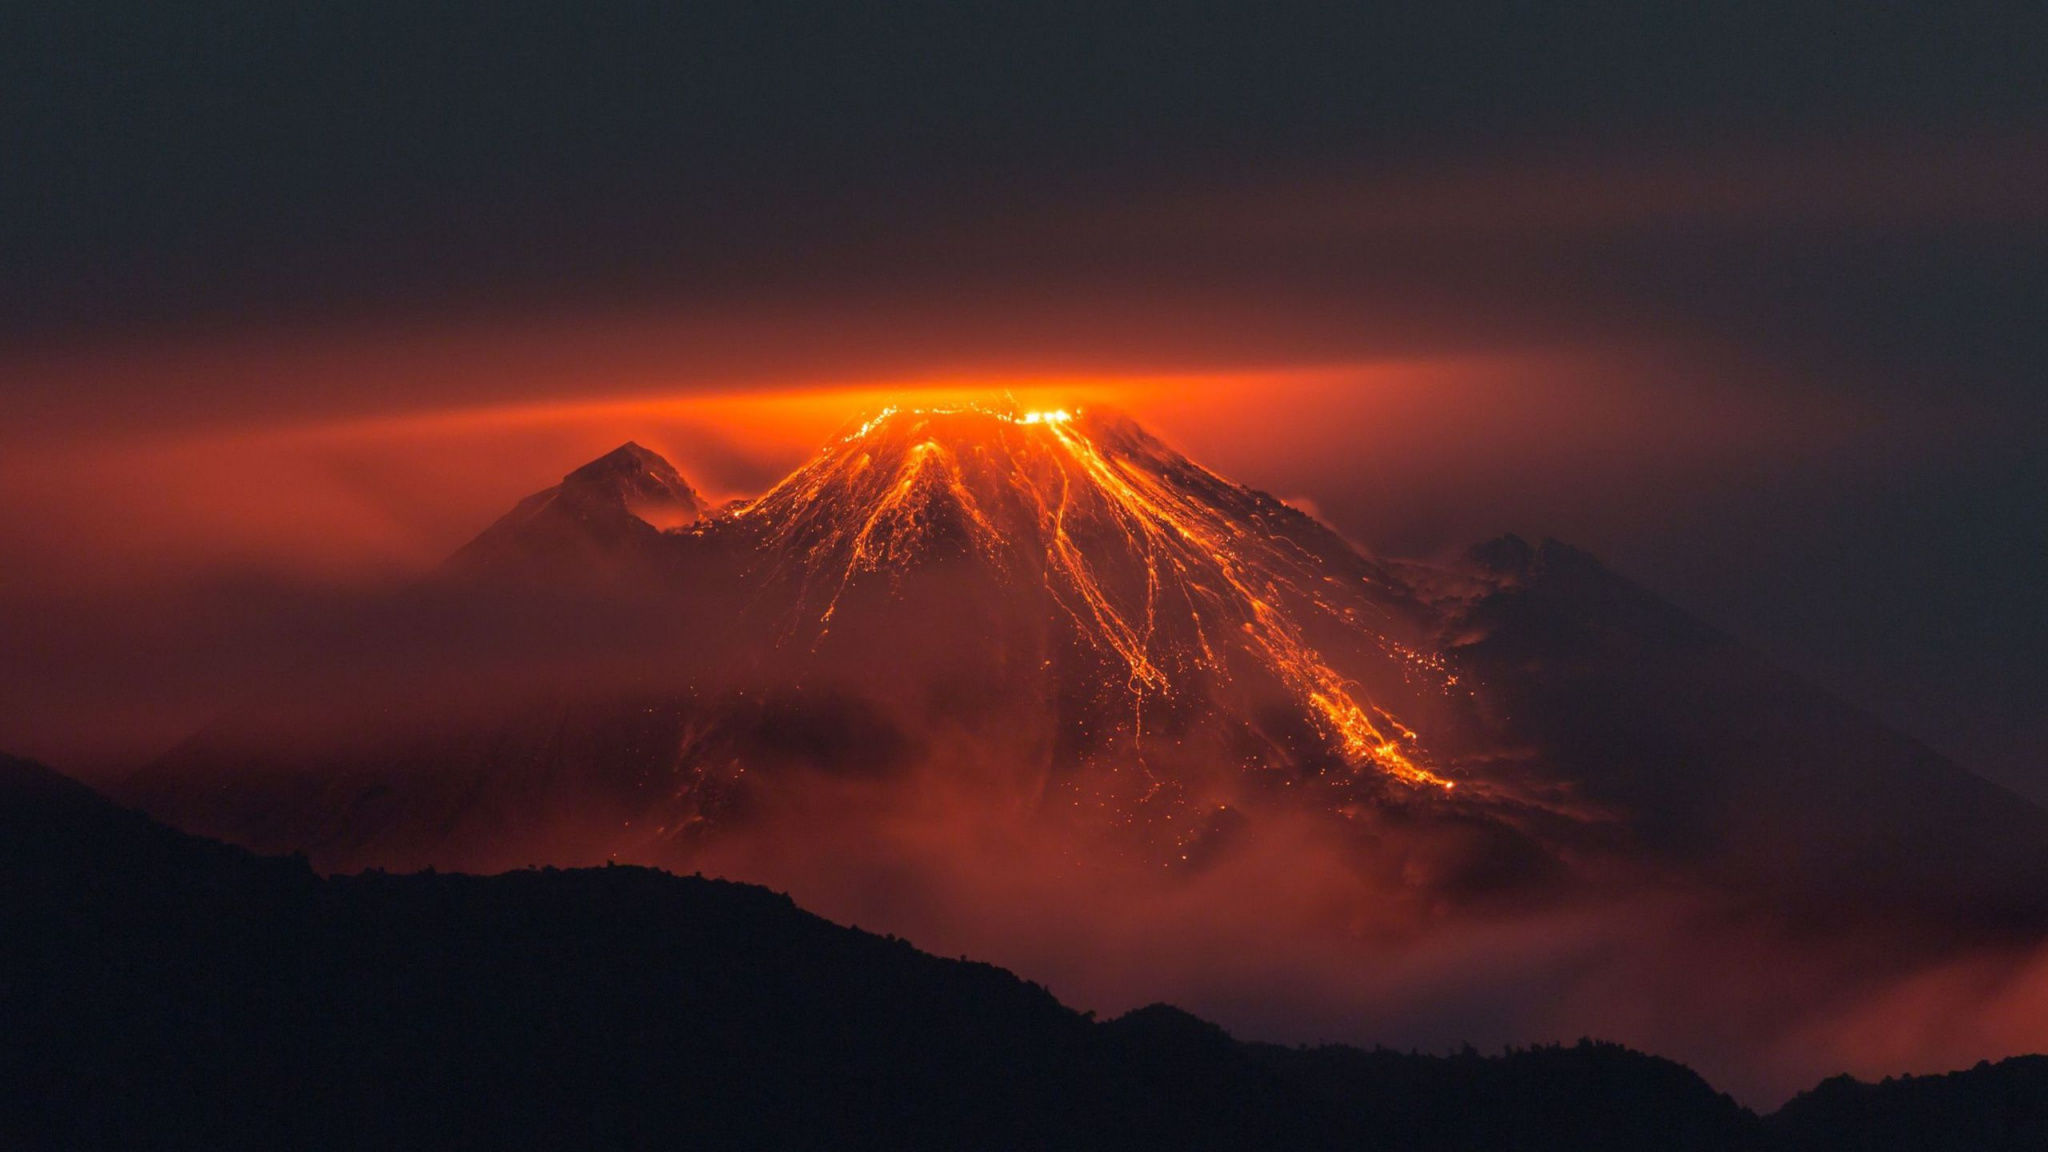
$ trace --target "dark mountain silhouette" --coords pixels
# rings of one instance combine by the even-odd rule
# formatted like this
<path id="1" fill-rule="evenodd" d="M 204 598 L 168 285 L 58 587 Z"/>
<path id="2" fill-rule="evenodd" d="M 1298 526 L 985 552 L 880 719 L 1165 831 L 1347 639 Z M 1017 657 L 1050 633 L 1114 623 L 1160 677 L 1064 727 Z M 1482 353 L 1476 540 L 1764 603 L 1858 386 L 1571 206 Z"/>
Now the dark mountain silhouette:
<path id="1" fill-rule="evenodd" d="M 1489 576 L 1482 591 L 1447 613 L 1448 652 L 1457 667 L 1488 688 L 1475 701 L 1476 724 L 1523 748 L 1532 770 L 1599 808 L 1628 813 L 1632 832 L 1666 859 L 1701 869 L 1722 884 L 1792 893 L 1814 910 L 1876 904 L 1998 934 L 2034 935 L 2048 924 L 2048 812 L 1946 760 L 1928 748 L 1774 665 L 1738 641 L 1690 617 L 1577 549 L 1549 539 L 1534 547 L 1510 535 L 1474 548 L 1472 561 Z"/>
<path id="2" fill-rule="evenodd" d="M 2040 1058 L 1873 1087 L 1833 1080 L 1762 1122 L 1680 1066 L 1604 1043 L 1443 1057 L 1333 1047 L 1293 1049 L 1237 1042 L 1214 1026 L 1162 1005 L 1099 1024 L 998 968 L 926 956 L 904 942 L 825 923 L 768 890 L 629 867 L 474 876 L 439 874 L 318 877 L 302 859 L 263 857 L 156 825 L 35 764 L 0 756 L 0 1137 L 13 1147 L 640 1147 L 661 1144 L 741 1148 L 1320 1148 L 1656 1150 L 2037 1148 L 2048 1117 L 2048 1075 Z"/>
<path id="3" fill-rule="evenodd" d="M 938 774 L 1061 835 L 1108 838 L 1169 868 L 1198 868 L 1228 853 L 1240 830 L 1275 813 L 1312 813 L 1349 834 L 1378 870 L 1432 901 L 1527 901 L 1647 882 L 1689 884 L 1743 901 L 1936 924 L 1934 938 L 2048 930 L 2048 815 L 1790 675 L 1565 545 L 1501 538 L 1454 567 L 1391 563 L 1367 556 L 1297 509 L 1210 473 L 1114 413 L 889 410 L 846 433 L 760 498 L 711 514 L 666 461 L 630 444 L 523 503 L 461 552 L 438 583 L 433 621 L 365 653 L 354 691 L 291 682 L 152 765 L 121 795 L 176 825 L 268 851 L 306 851 L 320 869 L 440 866 L 480 870 L 626 859 L 685 867 L 704 844 L 773 824 L 784 801 L 818 779 L 886 788 Z M 451 646 L 493 650 L 523 636 L 571 636 L 584 645 L 553 674 L 502 690 L 464 669 L 409 683 L 416 633 L 461 635 Z M 301 712 L 323 714 L 312 739 L 287 722 Z"/>
<path id="4" fill-rule="evenodd" d="M 1776 1145 L 1790 1152 L 1832 1152 L 1838 1150 L 1965 1152 L 1975 1149 L 2048 1148 L 2048 1056 L 2035 1055 L 1979 1064 L 1969 1070 L 1937 1075 L 1890 1078 L 1874 1085 L 1843 1076 L 1832 1078 L 1787 1103 L 1771 1120 Z"/>

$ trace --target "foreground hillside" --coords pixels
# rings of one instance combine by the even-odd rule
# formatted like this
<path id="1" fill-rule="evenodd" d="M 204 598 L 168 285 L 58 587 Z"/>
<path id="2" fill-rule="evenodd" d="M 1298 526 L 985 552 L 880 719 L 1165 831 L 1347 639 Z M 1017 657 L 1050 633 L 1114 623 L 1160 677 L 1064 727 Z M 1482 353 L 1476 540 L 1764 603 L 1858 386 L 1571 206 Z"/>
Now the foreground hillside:
<path id="1" fill-rule="evenodd" d="M 829 924 L 765 889 L 631 868 L 521 872 L 486 878 L 451 875 L 317 877 L 301 860 L 262 857 L 163 828 L 43 768 L 0 757 L 0 1141 L 13 1148 L 89 1143 L 130 1147 L 767 1147 L 1615 1149 L 2041 1148 L 2048 1117 L 2048 1071 L 2039 1059 L 1875 1087 L 1833 1082 L 1760 1121 L 1679 1065 L 1605 1044 L 1452 1057 L 1243 1044 L 1176 1010 L 1156 1006 L 1104 1024 L 1062 1007 L 1047 991 L 987 965 L 933 958 L 903 942 Z"/>

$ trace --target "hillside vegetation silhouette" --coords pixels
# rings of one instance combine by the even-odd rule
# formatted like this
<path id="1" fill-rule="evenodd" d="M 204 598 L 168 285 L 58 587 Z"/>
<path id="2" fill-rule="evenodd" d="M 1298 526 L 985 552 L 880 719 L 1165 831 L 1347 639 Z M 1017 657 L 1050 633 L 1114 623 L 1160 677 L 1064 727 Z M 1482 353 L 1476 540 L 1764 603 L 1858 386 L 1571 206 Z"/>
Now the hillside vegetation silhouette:
<path id="1" fill-rule="evenodd" d="M 1046 990 L 992 966 L 925 955 L 906 942 L 828 923 L 763 888 L 630 867 L 522 871 L 491 877 L 437 874 L 319 877 L 299 858 L 266 857 L 168 829 L 32 762 L 0 757 L 0 1135 L 10 1147 L 555 1147 L 954 1148 L 1855 1149 L 2038 1148 L 2048 1127 L 2048 1058 L 1873 1086 L 1834 1080 L 1761 1120 L 1680 1065 L 1605 1043 L 1446 1055 L 1250 1044 L 1163 1004 L 1103 1023 L 1064 1007 Z"/>

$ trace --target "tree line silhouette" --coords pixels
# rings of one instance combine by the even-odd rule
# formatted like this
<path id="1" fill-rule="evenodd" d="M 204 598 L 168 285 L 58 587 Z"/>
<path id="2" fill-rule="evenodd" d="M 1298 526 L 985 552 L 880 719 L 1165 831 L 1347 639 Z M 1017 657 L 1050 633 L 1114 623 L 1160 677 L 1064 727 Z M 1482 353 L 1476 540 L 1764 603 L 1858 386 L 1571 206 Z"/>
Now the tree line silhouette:
<path id="1" fill-rule="evenodd" d="M 515 872 L 489 878 L 436 873 L 318 877 L 302 859 L 259 856 L 157 825 L 36 764 L 0 757 L 0 1145 L 182 1148 L 859 1148 L 1601 1150 L 2037 1149 L 2048 1146 L 2048 1057 L 2025 1058 L 1954 1074 L 1867 1085 L 1831 1079 L 1768 1118 L 1751 1114 L 1681 1065 L 1603 1042 L 1447 1055 L 1240 1043 L 1213 1025 L 1162 1004 L 1104 1022 L 1066 1008 L 1044 989 L 989 965 L 927 956 L 903 941 L 830 924 L 766 889 L 630 867 Z"/>

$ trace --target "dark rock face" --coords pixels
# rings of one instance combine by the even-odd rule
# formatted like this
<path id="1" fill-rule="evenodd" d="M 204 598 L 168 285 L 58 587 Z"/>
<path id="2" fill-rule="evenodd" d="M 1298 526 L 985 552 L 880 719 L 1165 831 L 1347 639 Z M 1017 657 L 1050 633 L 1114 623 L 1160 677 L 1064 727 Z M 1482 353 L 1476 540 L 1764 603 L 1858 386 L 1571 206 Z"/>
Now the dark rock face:
<path id="1" fill-rule="evenodd" d="M 1569 546 L 1547 540 L 1532 550 L 1494 542 L 1508 576 L 1462 609 L 1452 627 L 1463 639 L 1450 649 L 1455 665 L 1488 688 L 1482 703 L 1493 725 L 1587 801 L 1629 814 L 1633 833 L 1662 858 L 1698 868 L 1722 884 L 1763 886 L 1818 907 L 1871 904 L 1924 914 L 1991 936 L 2037 933 L 2048 919 L 2048 813 L 1957 766 L 1777 667 L 1729 637 L 1703 625 Z"/>

